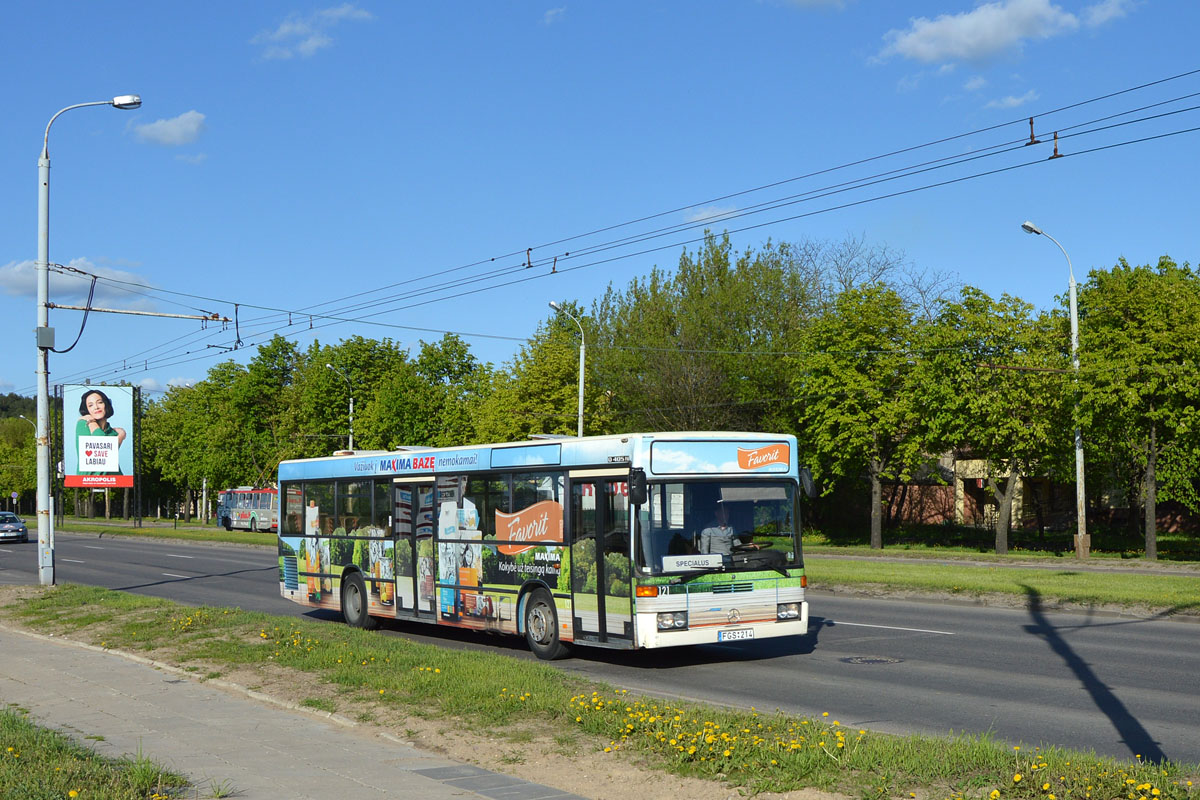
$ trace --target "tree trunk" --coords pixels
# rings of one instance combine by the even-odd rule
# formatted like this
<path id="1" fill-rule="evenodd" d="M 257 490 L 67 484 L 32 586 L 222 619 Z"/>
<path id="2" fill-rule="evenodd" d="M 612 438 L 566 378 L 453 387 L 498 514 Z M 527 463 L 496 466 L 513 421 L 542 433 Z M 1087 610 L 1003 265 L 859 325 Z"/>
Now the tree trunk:
<path id="1" fill-rule="evenodd" d="M 131 491 L 128 487 L 123 490 L 123 508 L 122 517 L 126 520 L 130 519 L 130 499 Z"/>
<path id="2" fill-rule="evenodd" d="M 995 536 L 995 552 L 1000 555 L 1008 554 L 1008 538 L 1011 516 L 1012 502 L 1020 477 L 1018 473 L 1014 473 L 1007 478 L 1004 491 L 1001 491 L 993 478 L 989 476 L 988 485 L 998 503 L 998 512 Z"/>
<path id="3" fill-rule="evenodd" d="M 1149 560 L 1157 560 L 1156 535 L 1156 476 L 1155 472 L 1157 451 L 1156 434 L 1156 426 L 1152 423 L 1150 429 L 1150 439 L 1148 445 L 1148 455 L 1144 486 L 1145 508 L 1144 516 L 1145 524 L 1145 558 Z"/>
<path id="4" fill-rule="evenodd" d="M 878 460 L 872 460 L 869 467 L 871 487 L 870 545 L 872 549 L 882 549 L 882 492 L 880 479 L 881 465 Z"/>

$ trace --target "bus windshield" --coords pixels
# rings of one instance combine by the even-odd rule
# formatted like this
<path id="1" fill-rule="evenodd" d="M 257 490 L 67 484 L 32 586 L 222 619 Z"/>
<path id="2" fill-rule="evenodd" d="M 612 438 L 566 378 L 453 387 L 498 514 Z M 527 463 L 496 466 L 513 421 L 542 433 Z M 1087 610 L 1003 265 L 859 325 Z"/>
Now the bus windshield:
<path id="1" fill-rule="evenodd" d="M 698 481 L 650 484 L 648 501 L 649 524 L 642 526 L 637 556 L 639 567 L 653 575 L 678 572 L 770 570 L 802 566 L 795 484 L 784 481 Z"/>

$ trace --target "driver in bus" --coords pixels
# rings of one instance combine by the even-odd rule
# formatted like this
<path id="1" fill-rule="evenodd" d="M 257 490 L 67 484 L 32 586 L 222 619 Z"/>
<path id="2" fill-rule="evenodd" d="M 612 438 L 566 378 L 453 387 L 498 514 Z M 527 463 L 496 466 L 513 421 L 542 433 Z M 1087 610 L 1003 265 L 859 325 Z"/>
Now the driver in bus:
<path id="1" fill-rule="evenodd" d="M 700 532 L 700 553 L 732 555 L 735 545 L 752 549 L 758 549 L 757 545 L 743 543 L 728 519 L 728 506 L 722 501 L 717 501 L 713 521 Z"/>

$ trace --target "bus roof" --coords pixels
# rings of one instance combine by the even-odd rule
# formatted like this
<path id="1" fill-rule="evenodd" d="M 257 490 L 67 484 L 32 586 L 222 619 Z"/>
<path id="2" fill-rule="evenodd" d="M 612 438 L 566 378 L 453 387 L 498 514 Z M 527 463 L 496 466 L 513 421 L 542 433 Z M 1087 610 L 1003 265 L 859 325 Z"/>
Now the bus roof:
<path id="1" fill-rule="evenodd" d="M 448 474 L 494 470 L 595 467 L 642 467 L 651 476 L 690 475 L 798 476 L 796 437 L 786 434 L 739 432 L 662 432 L 619 434 L 579 438 L 547 439 L 457 447 L 400 449 L 381 453 L 376 451 L 280 462 L 279 481 L 313 479 L 391 476 L 397 477 Z"/>

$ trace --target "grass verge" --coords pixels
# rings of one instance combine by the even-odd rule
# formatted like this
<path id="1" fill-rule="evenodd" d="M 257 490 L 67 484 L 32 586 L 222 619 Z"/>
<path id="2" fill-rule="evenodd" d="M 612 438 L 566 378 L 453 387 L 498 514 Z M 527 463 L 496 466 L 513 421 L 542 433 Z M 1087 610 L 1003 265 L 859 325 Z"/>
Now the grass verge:
<path id="1" fill-rule="evenodd" d="M 273 547 L 277 545 L 277 534 L 267 532 L 229 531 L 216 527 L 206 528 L 193 526 L 180 528 L 148 526 L 139 528 L 128 525 L 96 524 L 89 524 L 85 522 L 68 522 L 56 527 L 57 531 L 67 533 L 116 535 L 155 539 L 212 542 L 269 546 Z"/>
<path id="2" fill-rule="evenodd" d="M 922 592 L 946 592 L 971 598 L 991 594 L 1012 595 L 1030 602 L 1056 602 L 1086 605 L 1115 605 L 1147 609 L 1166 614 L 1200 612 L 1197 588 L 1200 576 L 1192 573 L 1179 575 L 1135 574 L 1097 570 L 1073 569 L 1066 565 L 1061 569 L 1027 568 L 1008 566 L 965 566 L 961 564 L 936 564 L 917 560 L 893 561 L 828 557 L 809 560 L 806 570 L 810 586 L 815 589 L 843 586 L 886 589 L 901 589 Z"/>
<path id="3" fill-rule="evenodd" d="M 186 778 L 166 770 L 143 758 L 112 760 L 100 756 L 60 734 L 37 726 L 30 722 L 21 711 L 11 708 L 0 710 L 0 742 L 5 750 L 0 755 L 0 797 L 37 799 L 79 798 L 89 800 L 141 800 L 176 797 L 190 784 Z"/>
<path id="4" fill-rule="evenodd" d="M 4 608 L 2 614 L 42 631 L 61 633 L 107 647 L 136 651 L 201 671 L 234 665 L 284 673 L 295 680 L 295 687 L 335 686 L 339 711 L 357 711 L 359 719 L 435 718 L 449 730 L 474 729 L 509 738 L 517 754 L 530 729 L 552 739 L 584 734 L 596 750 L 583 756 L 591 760 L 631 753 L 640 763 L 678 775 L 718 781 L 752 792 L 781 791 L 812 787 L 859 797 L 1036 800 L 1199 800 L 1197 765 L 1131 763 L 1054 748 L 1014 748 L 985 737 L 893 736 L 846 728 L 834 717 L 807 718 L 755 710 L 742 711 L 640 697 L 571 676 L 543 664 L 515 660 L 499 653 L 454 651 L 332 624 L 219 608 L 193 608 L 155 599 L 68 584 Z M 321 700 L 305 698 L 303 705 L 322 708 Z"/>

